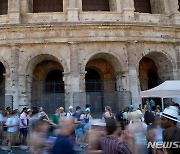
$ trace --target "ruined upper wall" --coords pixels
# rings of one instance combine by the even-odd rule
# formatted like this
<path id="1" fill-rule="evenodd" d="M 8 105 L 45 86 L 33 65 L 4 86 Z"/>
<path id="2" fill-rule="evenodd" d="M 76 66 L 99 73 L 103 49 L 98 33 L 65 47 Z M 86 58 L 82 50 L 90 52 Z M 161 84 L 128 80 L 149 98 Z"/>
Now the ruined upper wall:
<path id="1" fill-rule="evenodd" d="M 95 11 L 83 11 L 83 0 L 63 0 L 63 12 L 49 12 L 33 13 L 33 0 L 8 0 L 8 9 L 7 14 L 0 15 L 0 25 L 9 24 L 28 24 L 37 23 L 42 24 L 46 23 L 69 22 L 105 22 L 103 21 L 112 22 L 128 22 L 135 23 L 139 22 L 145 24 L 151 23 L 156 24 L 180 24 L 180 12 L 178 11 L 179 7 L 178 0 L 146 0 L 150 1 L 151 13 L 144 13 L 136 12 L 137 4 L 141 6 L 141 0 L 115 0 L 109 0 L 109 11 L 103 11 L 99 10 Z M 135 1 L 137 2 L 135 7 Z"/>

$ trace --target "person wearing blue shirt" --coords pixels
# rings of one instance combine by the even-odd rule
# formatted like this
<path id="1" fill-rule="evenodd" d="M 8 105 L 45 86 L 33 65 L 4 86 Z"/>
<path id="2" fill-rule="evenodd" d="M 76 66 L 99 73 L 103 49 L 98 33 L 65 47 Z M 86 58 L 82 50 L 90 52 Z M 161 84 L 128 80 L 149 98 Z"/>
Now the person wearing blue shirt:
<path id="1" fill-rule="evenodd" d="M 71 135 L 74 130 L 75 126 L 74 128 L 74 118 L 72 117 L 63 117 L 61 123 L 62 123 L 60 133 L 56 140 L 55 144 L 52 150 L 52 154 L 73 154 L 75 153 L 74 149 L 74 145 L 70 135 Z"/>

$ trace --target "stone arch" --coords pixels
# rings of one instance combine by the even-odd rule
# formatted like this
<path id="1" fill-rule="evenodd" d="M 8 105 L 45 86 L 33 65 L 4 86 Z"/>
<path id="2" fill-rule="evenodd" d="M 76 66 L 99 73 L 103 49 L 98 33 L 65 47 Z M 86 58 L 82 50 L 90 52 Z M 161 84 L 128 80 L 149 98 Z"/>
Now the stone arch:
<path id="1" fill-rule="evenodd" d="M 58 62 L 54 60 L 43 60 L 43 61 L 35 65 L 34 69 L 33 70 L 33 76 L 35 80 L 44 82 L 45 80 L 47 75 L 53 70 L 59 70 L 63 72 L 64 70 L 61 64 Z M 41 69 L 44 68 L 46 69 Z"/>
<path id="2" fill-rule="evenodd" d="M 9 65 L 6 60 L 2 57 L 0 55 L 0 61 L 4 66 L 6 74 L 10 75 L 8 74 L 10 74 L 10 69 Z"/>
<path id="3" fill-rule="evenodd" d="M 146 51 L 142 53 L 142 55 L 137 58 L 136 68 L 137 67 L 138 68 L 139 63 L 142 58 L 144 57 L 148 57 L 153 58 L 154 57 L 158 58 L 159 57 L 164 58 L 168 61 L 169 61 L 172 66 L 173 69 L 177 67 L 176 64 L 176 60 L 170 55 L 166 52 L 164 51 Z"/>
<path id="4" fill-rule="evenodd" d="M 148 52 L 150 53 L 143 54 L 141 58 L 139 56 L 138 70 L 138 72 L 141 72 L 140 67 L 140 62 L 143 62 L 141 61 L 147 59 L 146 63 L 147 62 L 147 67 L 151 68 L 148 65 L 152 65 L 152 66 L 157 69 L 155 69 L 155 73 L 157 70 L 158 81 L 156 86 L 161 83 L 165 81 L 166 80 L 170 80 L 174 79 L 173 72 L 173 68 L 177 67 L 175 66 L 175 62 L 172 57 L 167 54 L 168 53 L 162 52 L 158 52 L 152 51 L 154 52 Z M 147 89 L 142 89 L 145 90 Z M 152 67 L 151 69 L 153 69 Z M 155 64 L 152 64 L 153 63 Z"/>
<path id="5" fill-rule="evenodd" d="M 30 76 L 32 76 L 28 86 L 30 86 L 31 98 L 31 105 L 36 106 L 42 106 L 47 113 L 52 114 L 54 113 L 55 109 L 56 109 L 60 106 L 66 107 L 65 106 L 65 90 L 63 78 L 63 73 L 64 69 L 59 59 L 53 55 L 49 54 L 40 54 L 38 55 L 33 57 L 28 63 L 25 72 Z M 46 79 L 48 75 L 48 74 L 53 71 L 58 71 L 60 72 L 62 76 L 58 76 L 61 81 L 62 82 L 56 82 L 52 76 L 51 81 L 49 80 L 47 81 Z"/>
<path id="6" fill-rule="evenodd" d="M 107 60 L 113 67 L 115 71 L 116 75 L 117 74 L 122 71 L 125 71 L 126 69 L 126 61 L 125 61 L 119 56 L 117 56 L 117 54 L 110 52 L 112 53 L 106 52 L 102 52 L 96 53 L 98 52 L 92 52 L 91 54 L 87 53 L 89 54 L 84 55 L 83 60 L 81 63 L 80 69 L 82 72 L 85 71 L 86 66 L 89 61 L 95 59 L 99 59 L 97 58 Z"/>
<path id="7" fill-rule="evenodd" d="M 5 96 L 6 98 L 5 94 L 7 87 L 7 81 L 6 83 L 7 79 L 7 75 L 11 74 L 10 73 L 10 71 L 8 63 L 0 56 L 0 108 L 3 109 L 5 108 Z M 6 76 L 3 75 L 6 74 Z"/>
<path id="8" fill-rule="evenodd" d="M 26 59 L 24 59 L 23 63 L 22 61 L 23 66 L 21 70 L 20 68 L 21 72 L 21 74 L 27 74 L 25 75 L 32 74 L 33 68 L 39 63 L 46 60 L 52 60 L 57 62 L 61 64 L 63 68 L 64 72 L 69 72 L 69 69 L 64 59 L 59 55 L 58 55 L 51 53 L 52 54 L 45 53 L 41 53 L 37 52 L 31 55 Z"/>

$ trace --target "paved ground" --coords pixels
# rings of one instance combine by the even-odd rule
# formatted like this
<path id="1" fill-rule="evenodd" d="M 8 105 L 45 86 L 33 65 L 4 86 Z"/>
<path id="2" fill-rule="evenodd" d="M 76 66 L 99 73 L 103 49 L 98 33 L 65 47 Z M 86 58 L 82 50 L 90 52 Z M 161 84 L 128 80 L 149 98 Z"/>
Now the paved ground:
<path id="1" fill-rule="evenodd" d="M 30 153 L 26 150 L 23 150 L 19 148 L 12 148 L 12 150 L 14 153 L 15 154 L 28 154 Z M 8 151 L 4 151 L 0 149 L 0 154 L 8 154 Z"/>
<path id="2" fill-rule="evenodd" d="M 31 154 L 27 151 L 29 150 L 23 150 L 19 148 L 21 147 L 15 147 L 17 148 L 12 148 L 12 150 L 14 153 L 15 154 Z M 78 152 L 77 150 L 76 154 L 85 154 L 87 153 L 83 150 L 78 150 L 77 148 Z M 0 146 L 0 154 L 8 154 L 8 151 L 3 151 Z"/>

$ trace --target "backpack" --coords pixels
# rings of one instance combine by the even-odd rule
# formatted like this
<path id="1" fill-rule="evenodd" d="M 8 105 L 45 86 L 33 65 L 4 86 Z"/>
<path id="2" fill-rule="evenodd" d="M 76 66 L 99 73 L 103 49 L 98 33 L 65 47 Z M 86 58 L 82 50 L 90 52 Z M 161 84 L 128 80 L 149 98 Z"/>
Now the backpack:
<path id="1" fill-rule="evenodd" d="M 117 121 L 122 122 L 120 121 L 124 121 L 123 115 L 123 111 L 122 113 L 121 111 L 117 113 L 116 116 Z"/>

